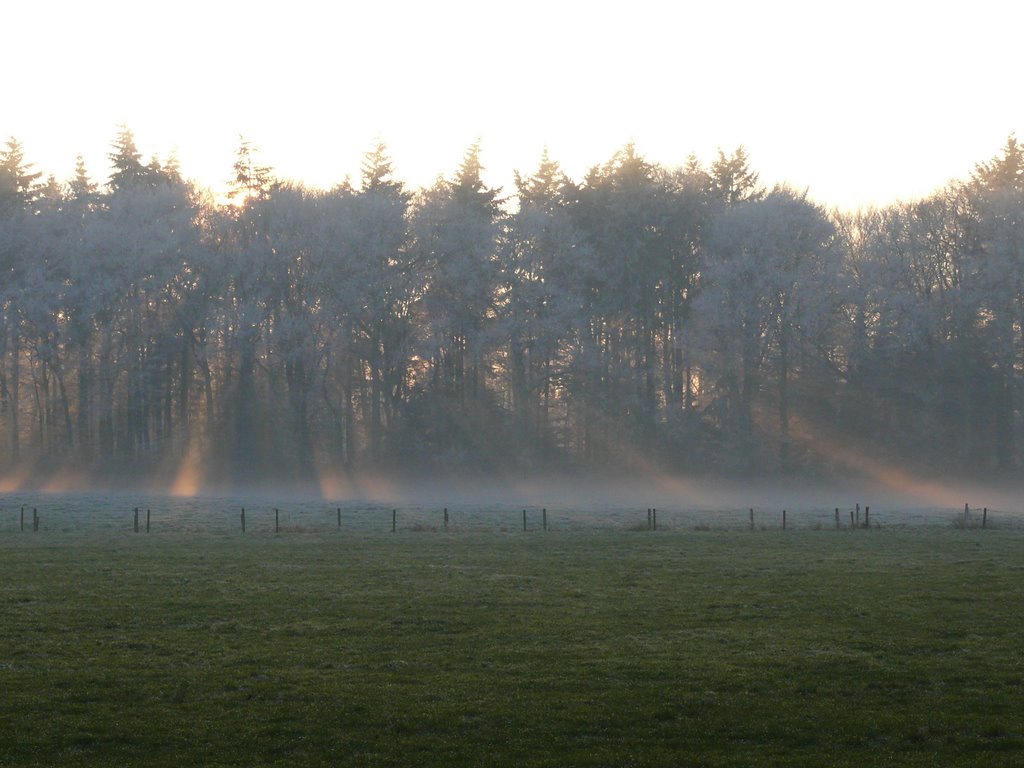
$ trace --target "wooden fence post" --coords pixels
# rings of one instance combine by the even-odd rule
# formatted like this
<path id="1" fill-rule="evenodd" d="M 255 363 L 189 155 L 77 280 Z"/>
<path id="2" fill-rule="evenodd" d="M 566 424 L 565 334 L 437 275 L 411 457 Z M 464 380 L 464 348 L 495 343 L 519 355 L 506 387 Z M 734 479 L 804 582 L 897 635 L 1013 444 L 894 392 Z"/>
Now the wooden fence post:
<path id="1" fill-rule="evenodd" d="M 864 525 L 866 529 L 870 527 L 869 518 L 870 507 L 869 506 L 865 506 L 865 521 Z"/>
<path id="2" fill-rule="evenodd" d="M 241 528 L 243 533 L 245 533 L 246 529 L 245 509 L 244 506 L 241 510 L 241 517 L 240 515 L 241 523 Z"/>
<path id="3" fill-rule="evenodd" d="M 750 530 L 754 530 L 754 512 L 753 507 L 749 509 L 750 526 Z"/>
<path id="4" fill-rule="evenodd" d="M 652 508 L 652 530 L 657 531 L 657 517 L 656 508 Z"/>
<path id="5" fill-rule="evenodd" d="M 527 531 L 527 513 L 525 509 L 522 511 L 523 521 L 523 532 Z"/>
<path id="6" fill-rule="evenodd" d="M 987 507 L 983 507 L 982 529 L 984 529 L 987 527 Z"/>
<path id="7" fill-rule="evenodd" d="M 647 529 L 650 530 L 652 529 L 652 513 L 651 508 L 647 508 Z"/>
<path id="8" fill-rule="evenodd" d="M 341 528 L 341 509 L 339 506 L 337 509 L 337 527 Z"/>
<path id="9" fill-rule="evenodd" d="M 448 531 L 449 523 L 449 514 L 448 509 L 446 506 L 444 509 L 444 530 Z"/>
<path id="10" fill-rule="evenodd" d="M 150 509 L 147 508 L 146 525 L 146 532 L 149 533 L 150 531 L 150 525 L 151 513 Z"/>
<path id="11" fill-rule="evenodd" d="M 547 529 L 547 521 L 546 508 L 542 508 L 542 522 L 543 530 L 546 531 Z"/>
<path id="12" fill-rule="evenodd" d="M 279 533 L 279 511 L 276 507 L 275 510 L 275 533 Z"/>
<path id="13" fill-rule="evenodd" d="M 392 533 L 396 532 L 396 528 L 397 510 L 393 508 L 392 525 Z"/>
<path id="14" fill-rule="evenodd" d="M 137 506 L 134 510 L 134 533 L 139 533 L 139 509 Z"/>
<path id="15" fill-rule="evenodd" d="M 839 508 L 835 508 L 835 526 L 837 530 L 840 529 L 840 521 Z"/>
<path id="16" fill-rule="evenodd" d="M 966 526 L 968 522 L 969 518 L 969 507 L 968 503 L 965 503 L 964 508 L 964 525 Z"/>
<path id="17" fill-rule="evenodd" d="M 782 512 L 782 529 L 786 531 L 786 511 L 785 508 Z"/>
<path id="18" fill-rule="evenodd" d="M 33 531 L 38 533 L 39 525 L 39 519 L 37 511 L 37 508 L 33 507 Z"/>
<path id="19" fill-rule="evenodd" d="M 20 529 L 23 533 L 24 529 L 24 507 L 21 507 Z"/>
<path id="20" fill-rule="evenodd" d="M 855 526 L 854 512 L 851 508 L 850 513 L 851 528 Z"/>

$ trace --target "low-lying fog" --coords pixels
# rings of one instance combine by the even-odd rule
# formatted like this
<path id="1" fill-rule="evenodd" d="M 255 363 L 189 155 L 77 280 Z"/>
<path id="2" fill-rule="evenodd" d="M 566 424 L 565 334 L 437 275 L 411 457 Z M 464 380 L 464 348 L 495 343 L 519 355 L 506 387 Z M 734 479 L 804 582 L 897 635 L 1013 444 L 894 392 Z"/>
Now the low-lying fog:
<path id="1" fill-rule="evenodd" d="M 654 507 L 664 510 L 716 512 L 754 509 L 759 513 L 804 510 L 833 511 L 869 506 L 876 510 L 947 510 L 952 514 L 969 504 L 972 509 L 986 507 L 1015 515 L 1021 514 L 1020 489 L 1008 485 L 902 478 L 902 483 L 867 480 L 827 483 L 805 479 L 786 481 L 747 481 L 655 475 L 548 477 L 397 478 L 366 474 L 321 481 L 320 486 L 291 487 L 282 485 L 194 488 L 188 494 L 161 488 L 137 488 L 129 481 L 90 487 L 86 482 L 19 487 L 11 482 L 0 484 L 0 509 L 63 498 L 66 503 L 77 497 L 91 506 L 105 499 L 116 506 L 161 505 L 160 499 L 210 508 L 253 507 L 353 508 L 461 508 L 500 509 L 545 508 L 582 511 L 641 510 Z"/>

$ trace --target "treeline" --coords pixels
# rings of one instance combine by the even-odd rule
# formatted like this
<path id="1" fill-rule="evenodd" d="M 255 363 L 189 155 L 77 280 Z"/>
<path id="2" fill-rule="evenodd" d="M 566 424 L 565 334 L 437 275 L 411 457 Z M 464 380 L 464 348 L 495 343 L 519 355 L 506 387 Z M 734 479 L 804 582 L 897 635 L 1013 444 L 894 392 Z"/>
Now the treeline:
<path id="1" fill-rule="evenodd" d="M 554 471 L 582 467 L 751 474 L 864 472 L 880 461 L 945 471 L 1011 472 L 1019 462 L 1021 366 L 1024 361 L 1024 153 L 1012 135 L 996 157 L 926 199 L 855 213 L 829 212 L 791 187 L 763 189 L 742 148 L 704 165 L 693 158 L 677 169 L 649 163 L 629 145 L 575 183 L 545 154 L 533 174 L 517 176 L 512 197 L 483 184 L 479 148 L 472 147 L 452 177 L 415 192 L 396 180 L 384 145 L 366 153 L 359 182 L 324 191 L 277 180 L 247 142 L 238 147 L 231 202 L 217 203 L 180 175 L 175 163 L 144 162 L 126 128 L 110 148 L 112 175 L 99 186 L 80 162 L 70 183 L 42 179 L 13 138 L 0 153 L 0 469 L 32 479 L 65 467 L 102 480 L 125 475 L 170 482 L 188 461 L 201 467 L 206 482 L 301 481 L 345 471 Z"/>

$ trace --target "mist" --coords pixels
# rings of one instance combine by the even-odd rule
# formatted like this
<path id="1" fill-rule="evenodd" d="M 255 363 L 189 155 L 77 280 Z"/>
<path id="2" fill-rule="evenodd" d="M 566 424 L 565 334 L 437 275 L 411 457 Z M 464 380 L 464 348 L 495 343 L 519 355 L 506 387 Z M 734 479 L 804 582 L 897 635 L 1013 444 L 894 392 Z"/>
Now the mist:
<path id="1" fill-rule="evenodd" d="M 628 144 L 580 180 L 571 180 L 545 152 L 533 172 L 518 174 L 514 194 L 483 184 L 480 146 L 469 147 L 459 168 L 427 189 L 410 190 L 397 178 L 383 143 L 367 152 L 360 180 L 321 191 L 279 179 L 245 140 L 235 155 L 233 197 L 225 203 L 208 199 L 170 163 L 144 162 L 127 127 L 111 144 L 112 174 L 99 184 L 81 162 L 69 182 L 44 181 L 12 138 L 0 158 L 0 492 L 132 489 L 183 497 L 244 493 L 383 502 L 698 508 L 869 503 L 956 507 L 1019 481 L 1024 311 L 1024 154 L 1014 138 L 970 176 L 919 200 L 856 213 L 829 211 L 790 187 L 764 188 L 743 147 L 677 168 L 650 163 Z"/>

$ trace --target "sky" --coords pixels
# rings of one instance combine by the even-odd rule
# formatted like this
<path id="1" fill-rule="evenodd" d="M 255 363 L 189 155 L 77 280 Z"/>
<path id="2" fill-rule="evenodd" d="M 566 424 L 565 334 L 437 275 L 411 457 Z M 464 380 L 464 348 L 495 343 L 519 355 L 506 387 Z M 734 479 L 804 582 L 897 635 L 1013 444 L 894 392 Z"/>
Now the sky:
<path id="1" fill-rule="evenodd" d="M 107 179 L 109 146 L 122 123 L 132 129 L 143 156 L 176 154 L 185 175 L 218 193 L 225 188 L 241 135 L 280 176 L 324 188 L 358 176 L 362 156 L 379 138 L 389 146 L 397 176 L 415 188 L 453 174 L 470 144 L 480 140 L 486 181 L 511 192 L 513 171 L 532 172 L 545 148 L 575 180 L 630 141 L 649 161 L 681 166 L 692 152 L 705 163 L 743 144 L 763 183 L 787 182 L 826 206 L 849 208 L 923 196 L 997 154 L 1011 132 L 1024 139 L 1019 47 L 1024 5 L 1003 0 L 948 4 L 896 0 L 667 3 L 662 0 L 602 4 L 564 0 L 501 2 L 375 0 L 371 2 L 188 0 L 53 2 L 10 2 L 0 13 L 5 32 L 0 61 L 5 77 L 0 135 L 19 138 L 36 169 L 68 179 L 81 152 L 94 179 Z"/>

